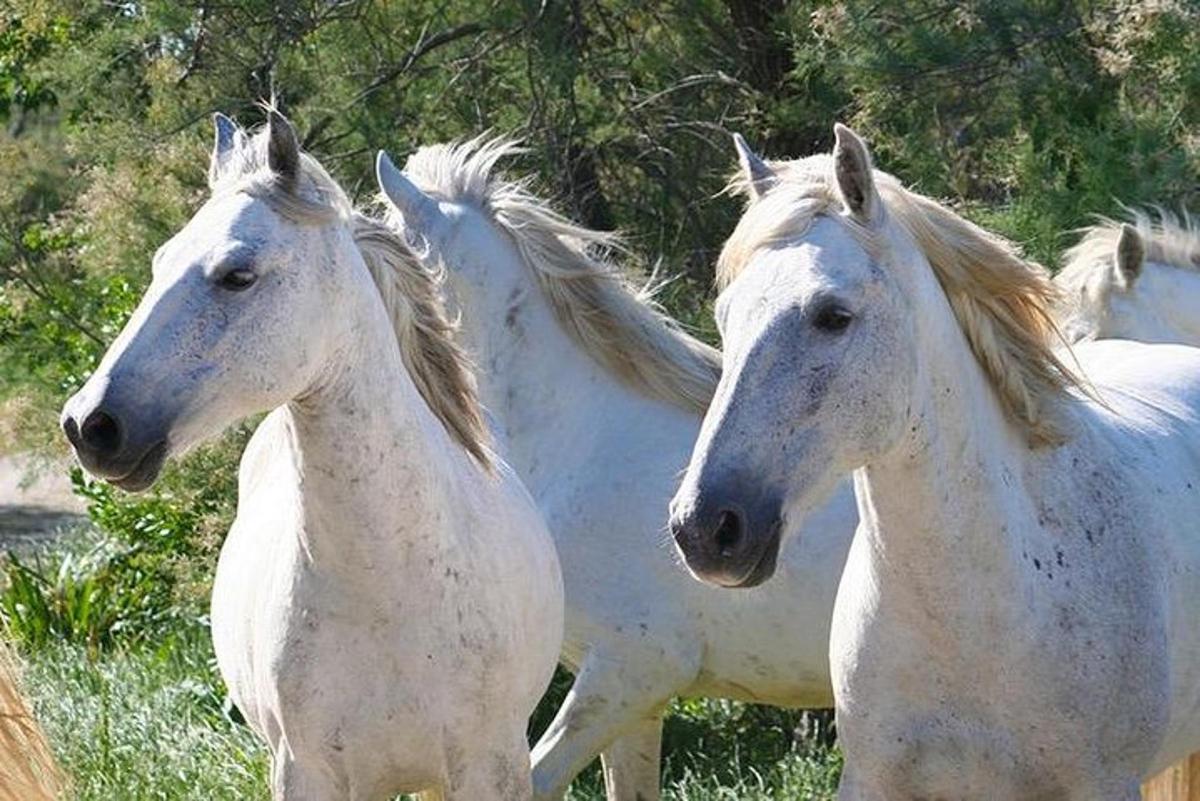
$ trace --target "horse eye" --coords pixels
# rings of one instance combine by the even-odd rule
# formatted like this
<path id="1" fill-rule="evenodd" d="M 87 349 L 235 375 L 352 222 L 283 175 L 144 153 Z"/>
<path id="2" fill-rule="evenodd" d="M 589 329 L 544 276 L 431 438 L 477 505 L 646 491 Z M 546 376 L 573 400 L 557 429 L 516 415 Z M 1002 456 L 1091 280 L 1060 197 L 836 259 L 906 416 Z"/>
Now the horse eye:
<path id="1" fill-rule="evenodd" d="M 842 306 L 832 303 L 825 306 L 818 311 L 812 324 L 819 330 L 829 333 L 839 333 L 845 330 L 853 320 L 853 314 Z"/>
<path id="2" fill-rule="evenodd" d="M 229 270 L 221 276 L 218 282 L 222 288 L 232 291 L 241 291 L 246 289 L 253 285 L 258 278 L 252 270 L 244 268 Z"/>

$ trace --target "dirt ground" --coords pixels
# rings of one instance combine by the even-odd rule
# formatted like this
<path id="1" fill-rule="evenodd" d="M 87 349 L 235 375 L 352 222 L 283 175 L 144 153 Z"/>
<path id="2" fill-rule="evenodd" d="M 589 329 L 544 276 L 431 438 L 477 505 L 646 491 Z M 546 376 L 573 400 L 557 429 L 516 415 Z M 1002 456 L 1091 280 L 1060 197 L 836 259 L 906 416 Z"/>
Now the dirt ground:
<path id="1" fill-rule="evenodd" d="M 67 473 L 67 463 L 42 465 L 23 455 L 0 456 L 0 550 L 11 548 L 23 549 L 43 544 L 65 530 L 72 528 L 84 520 L 84 507 L 80 499 L 73 495 Z"/>

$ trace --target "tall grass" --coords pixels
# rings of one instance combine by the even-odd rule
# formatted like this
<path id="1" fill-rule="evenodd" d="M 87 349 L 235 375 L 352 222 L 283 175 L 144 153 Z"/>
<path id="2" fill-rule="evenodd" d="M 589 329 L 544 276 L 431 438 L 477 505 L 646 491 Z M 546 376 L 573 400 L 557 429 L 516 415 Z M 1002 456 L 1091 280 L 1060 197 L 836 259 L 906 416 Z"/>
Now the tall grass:
<path id="1" fill-rule="evenodd" d="M 229 715 L 216 674 L 207 632 L 195 627 L 172 634 L 158 647 L 139 646 L 98 652 L 78 644 L 52 643 L 34 651 L 28 658 L 26 686 L 78 801 L 253 801 L 269 798 L 266 750 L 250 729 Z M 665 729 L 664 801 L 823 801 L 833 798 L 841 763 L 838 753 L 793 743 L 789 724 L 796 714 L 727 702 L 694 700 L 675 703 Z M 593 768 L 575 782 L 567 801 L 604 801 L 600 772 Z"/>
<path id="2" fill-rule="evenodd" d="M 266 751 L 250 729 L 231 720 L 224 710 L 207 633 L 199 628 L 177 632 L 157 648 L 139 647 L 98 653 L 84 645 L 56 643 L 37 649 L 29 657 L 25 685 L 78 801 L 207 801 L 268 799 Z"/>

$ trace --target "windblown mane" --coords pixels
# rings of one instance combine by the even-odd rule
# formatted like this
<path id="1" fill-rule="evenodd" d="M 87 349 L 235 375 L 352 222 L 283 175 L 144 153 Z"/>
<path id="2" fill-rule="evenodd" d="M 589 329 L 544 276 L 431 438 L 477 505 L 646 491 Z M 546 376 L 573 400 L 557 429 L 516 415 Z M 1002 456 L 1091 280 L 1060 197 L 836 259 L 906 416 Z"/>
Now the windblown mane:
<path id="1" fill-rule="evenodd" d="M 425 403 L 452 436 L 485 468 L 491 465 L 489 438 L 478 400 L 473 370 L 455 339 L 455 326 L 448 318 L 441 302 L 437 277 L 425 269 L 396 234 L 386 224 L 354 209 L 347 196 L 316 160 L 302 153 L 300 176 L 294 185 L 281 181 L 267 166 L 265 131 L 261 131 L 235 153 L 235 163 L 211 181 L 213 192 L 245 191 L 272 204 L 282 214 L 299 221 L 320 222 L 340 218 L 348 223 L 396 332 L 404 365 Z"/>
<path id="2" fill-rule="evenodd" d="M 491 174 L 498 161 L 518 150 L 510 140 L 478 138 L 466 142 L 423 147 L 408 160 L 405 173 L 423 190 L 442 200 L 473 205 L 484 211 L 508 233 L 531 270 L 561 325 L 588 354 L 621 380 L 646 395 L 701 414 L 708 406 L 721 370 L 719 352 L 688 335 L 653 302 L 652 290 L 635 291 L 608 255 L 621 249 L 619 236 L 576 225 L 529 192 L 525 184 L 496 178 Z"/>
<path id="3" fill-rule="evenodd" d="M 384 222 L 360 213 L 354 213 L 354 235 L 394 326 L 404 360 L 421 395 L 455 438 L 483 465 L 491 464 L 487 430 L 478 401 L 474 372 L 455 338 L 456 326 L 446 315 L 440 296 L 437 277 L 422 266 L 402 240 Z"/>
<path id="4" fill-rule="evenodd" d="M 894 177 L 877 170 L 874 177 L 888 214 L 912 236 L 928 260 L 947 297 L 961 330 L 1008 414 L 1025 428 L 1032 443 L 1060 442 L 1061 438 L 1052 404 L 1070 388 L 1082 389 L 1077 378 L 1053 350 L 1062 341 L 1050 312 L 1059 294 L 1046 269 L 1023 258 L 1012 243 L 985 231 L 932 200 L 905 189 Z M 718 284 L 723 288 L 733 281 L 759 249 L 803 233 L 819 215 L 826 215 L 846 226 L 871 253 L 879 255 L 884 247 L 882 239 L 842 213 L 830 156 L 824 155 L 774 164 L 781 181 L 749 208 L 723 249 L 717 268 Z"/>
<path id="5" fill-rule="evenodd" d="M 1200 270 L 1200 228 L 1185 211 L 1181 218 L 1161 208 L 1156 209 L 1157 221 L 1147 210 L 1126 208 L 1127 222 L 1135 227 L 1142 241 L 1146 262 L 1154 262 L 1182 269 Z M 1098 224 L 1080 230 L 1082 238 L 1064 253 L 1064 265 L 1054 279 L 1071 297 L 1075 297 L 1087 286 L 1099 294 L 1112 290 L 1115 276 L 1111 270 L 1098 271 L 1098 265 L 1111 265 L 1122 229 L 1123 221 L 1101 217 Z"/>

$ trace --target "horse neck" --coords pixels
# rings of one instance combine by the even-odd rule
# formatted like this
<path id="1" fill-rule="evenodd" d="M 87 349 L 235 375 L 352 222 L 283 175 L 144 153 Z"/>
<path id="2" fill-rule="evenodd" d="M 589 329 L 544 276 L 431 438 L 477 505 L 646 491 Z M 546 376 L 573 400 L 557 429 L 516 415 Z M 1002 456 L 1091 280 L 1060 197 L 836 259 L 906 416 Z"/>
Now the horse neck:
<path id="1" fill-rule="evenodd" d="M 1028 449 L 1023 436 L 1007 418 L 989 382 L 964 337 L 940 287 L 930 274 L 919 290 L 917 337 L 919 376 L 905 435 L 898 446 L 854 474 L 860 518 L 877 574 L 894 577 L 891 587 L 912 594 L 910 601 L 928 608 L 928 600 L 959 592 L 978 595 L 992 589 L 999 593 L 1011 593 L 1019 558 L 1021 521 L 1030 518 L 1031 500 L 1022 492 Z"/>
<path id="2" fill-rule="evenodd" d="M 377 569 L 386 554 L 403 554 L 410 560 L 439 546 L 439 499 L 445 497 L 449 474 L 468 458 L 425 404 L 402 361 L 394 331 L 375 288 L 364 268 L 353 292 L 354 302 L 340 312 L 356 322 L 347 341 L 338 349 L 323 377 L 308 394 L 289 403 L 290 427 L 300 481 L 302 520 L 301 540 L 314 565 L 333 570 Z"/>
<path id="3" fill-rule="evenodd" d="M 562 416 L 594 417 L 595 406 L 633 395 L 564 330 L 532 272 L 533 268 L 513 259 L 514 269 L 487 270 L 485 284 L 466 286 L 466 280 L 451 276 L 452 289 L 462 314 L 462 336 L 479 369 L 480 393 L 512 461 L 519 466 L 523 455 L 512 452 L 513 447 L 527 447 L 538 432 L 548 430 L 550 418 L 561 421 Z"/>

